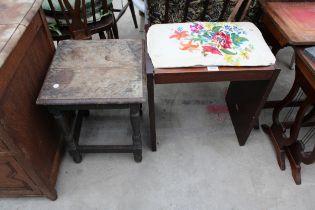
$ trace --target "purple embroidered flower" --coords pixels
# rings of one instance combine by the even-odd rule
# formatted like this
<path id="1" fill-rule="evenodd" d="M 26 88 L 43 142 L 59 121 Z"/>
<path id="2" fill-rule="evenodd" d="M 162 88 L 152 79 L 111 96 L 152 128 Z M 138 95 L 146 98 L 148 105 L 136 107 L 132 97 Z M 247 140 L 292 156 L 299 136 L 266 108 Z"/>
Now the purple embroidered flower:
<path id="1" fill-rule="evenodd" d="M 196 23 L 194 25 L 190 25 L 190 28 L 192 32 L 199 33 L 200 29 L 201 30 L 205 28 L 200 24 Z"/>
<path id="2" fill-rule="evenodd" d="M 228 25 L 225 25 L 224 28 L 226 31 L 233 31 L 232 26 Z"/>

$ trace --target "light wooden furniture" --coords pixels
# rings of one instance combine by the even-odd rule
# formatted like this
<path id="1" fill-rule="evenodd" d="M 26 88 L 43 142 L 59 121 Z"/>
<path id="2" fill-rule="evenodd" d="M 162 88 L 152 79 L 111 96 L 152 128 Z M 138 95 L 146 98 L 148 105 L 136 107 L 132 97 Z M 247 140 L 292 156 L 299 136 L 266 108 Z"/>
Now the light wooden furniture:
<path id="1" fill-rule="evenodd" d="M 145 100 L 144 93 L 145 81 L 144 79 L 142 59 L 143 55 L 143 45 L 142 40 L 113 40 L 69 40 L 60 42 L 40 93 L 36 104 L 46 106 L 51 112 L 65 137 L 69 152 L 76 163 L 81 162 L 82 158 L 81 153 L 100 153 L 104 152 L 133 153 L 136 162 L 142 161 L 142 147 L 140 131 L 140 106 Z M 83 116 L 87 114 L 89 109 L 130 109 L 130 118 L 132 130 L 133 145 L 79 145 L 80 130 Z M 75 115 L 73 120 L 68 126 L 65 115 Z"/>
<path id="2" fill-rule="evenodd" d="M 234 128 L 240 145 L 244 145 L 252 130 L 257 124 L 259 115 L 280 71 L 276 66 L 258 67 L 219 67 L 219 71 L 208 71 L 206 67 L 196 68 L 183 68 L 161 69 L 155 69 L 147 52 L 146 57 L 146 69 L 147 77 L 148 99 L 149 109 L 151 150 L 156 152 L 157 148 L 155 118 L 154 85 L 159 84 L 188 83 L 207 82 L 230 81 L 229 88 L 226 97 L 226 101 Z M 236 5 L 228 19 L 230 21 L 240 21 L 245 17 L 250 1 L 239 1 Z M 191 1 L 187 0 L 185 3 L 185 7 L 184 11 L 179 11 L 183 13 L 183 22 L 187 21 L 187 16 Z M 169 1 L 166 1 L 164 19 L 162 22 L 169 23 Z M 204 12 L 200 18 L 202 20 L 208 7 L 208 0 L 203 6 Z M 228 8 L 224 7 L 222 13 L 224 14 Z M 148 2 L 148 8 L 150 8 L 150 0 Z"/>
<path id="3" fill-rule="evenodd" d="M 63 142 L 61 137 L 58 133 L 54 120 L 46 110 L 36 106 L 36 99 L 55 50 L 43 13 L 40 9 L 42 0 L 29 0 L 23 1 L 9 0 L 1 1 L 0 20 L 0 196 L 45 196 L 52 200 L 58 198 L 54 187 L 58 173 L 59 166 L 62 155 L 62 146 Z"/>
<path id="4" fill-rule="evenodd" d="M 315 147 L 309 152 L 304 151 L 307 143 L 314 137 L 315 133 L 315 62 L 308 58 L 304 53 L 302 48 L 298 48 L 296 51 L 297 56 L 296 61 L 296 73 L 294 82 L 292 87 L 288 94 L 281 102 L 277 104 L 273 112 L 273 123 L 271 127 L 265 125 L 261 126 L 271 139 L 274 146 L 279 167 L 283 170 L 285 169 L 285 155 L 286 153 L 290 163 L 293 177 L 296 183 L 297 184 L 301 184 L 301 163 L 310 164 L 315 161 Z M 294 111 L 292 106 L 287 113 L 283 110 L 287 105 L 296 99 L 301 100 L 301 104 L 297 108 L 297 112 Z M 308 131 L 302 136 L 300 134 L 301 127 L 309 127 Z M 290 115 L 295 115 L 293 121 L 290 121 Z M 280 115 L 282 111 L 286 113 L 281 119 Z M 305 97 L 301 97 L 304 93 Z"/>

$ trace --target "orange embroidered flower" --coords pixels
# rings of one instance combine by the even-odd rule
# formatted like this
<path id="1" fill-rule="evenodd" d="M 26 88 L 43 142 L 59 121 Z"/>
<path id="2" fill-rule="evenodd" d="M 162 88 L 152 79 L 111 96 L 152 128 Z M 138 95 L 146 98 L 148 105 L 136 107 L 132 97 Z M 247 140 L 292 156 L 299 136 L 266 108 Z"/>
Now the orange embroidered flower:
<path id="1" fill-rule="evenodd" d="M 197 44 L 192 44 L 192 40 L 191 40 L 187 43 L 182 43 L 184 42 L 179 43 L 182 45 L 182 49 L 181 47 L 180 50 L 186 50 L 190 51 L 195 50 L 200 46 Z"/>
<path id="2" fill-rule="evenodd" d="M 177 31 L 175 30 L 173 35 L 172 35 L 168 38 L 172 39 L 170 38 L 177 38 L 175 39 L 179 40 L 188 36 L 190 35 L 186 32 L 188 31 Z"/>

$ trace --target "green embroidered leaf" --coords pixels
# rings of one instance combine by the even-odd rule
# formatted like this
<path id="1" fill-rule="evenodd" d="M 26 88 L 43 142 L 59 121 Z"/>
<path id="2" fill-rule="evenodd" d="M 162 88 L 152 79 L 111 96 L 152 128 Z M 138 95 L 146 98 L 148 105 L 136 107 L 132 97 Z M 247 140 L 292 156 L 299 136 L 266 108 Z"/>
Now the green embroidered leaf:
<path id="1" fill-rule="evenodd" d="M 238 37 L 238 40 L 241 42 L 248 41 L 248 39 L 244 37 Z"/>
<path id="2" fill-rule="evenodd" d="M 240 36 L 234 33 L 232 33 L 231 36 L 233 43 L 238 46 L 242 44 L 243 42 L 248 41 L 248 39 L 244 37 L 240 37 Z"/>
<path id="3" fill-rule="evenodd" d="M 231 55 L 236 55 L 237 53 L 224 49 L 221 49 L 219 50 L 226 54 Z"/>
<path id="4" fill-rule="evenodd" d="M 221 26 L 214 26 L 212 29 L 213 32 L 217 32 L 223 27 Z"/>

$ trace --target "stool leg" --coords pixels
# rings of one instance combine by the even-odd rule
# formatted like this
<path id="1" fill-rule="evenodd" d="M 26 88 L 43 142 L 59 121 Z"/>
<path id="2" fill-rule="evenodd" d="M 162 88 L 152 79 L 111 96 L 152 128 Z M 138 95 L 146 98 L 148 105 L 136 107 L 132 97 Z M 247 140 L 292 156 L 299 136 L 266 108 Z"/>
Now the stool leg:
<path id="1" fill-rule="evenodd" d="M 72 157 L 74 161 L 74 162 L 79 163 L 82 161 L 82 156 L 80 152 L 78 150 L 78 146 L 75 140 L 71 134 L 71 130 L 67 124 L 64 116 L 63 112 L 62 112 L 58 110 L 50 110 L 51 113 L 56 121 L 58 126 L 60 130 L 63 134 L 68 148 L 69 153 Z"/>
<path id="2" fill-rule="evenodd" d="M 147 82 L 148 100 L 149 116 L 150 134 L 151 151 L 156 151 L 157 149 L 156 135 L 155 118 L 155 111 L 154 92 L 154 78 L 153 74 L 149 73 L 148 75 L 147 73 Z"/>
<path id="3" fill-rule="evenodd" d="M 137 162 L 141 162 L 142 160 L 142 144 L 141 140 L 140 123 L 140 104 L 131 104 L 130 107 L 130 118 L 132 129 L 132 137 L 134 149 L 133 155 L 134 153 L 134 160 Z"/>

